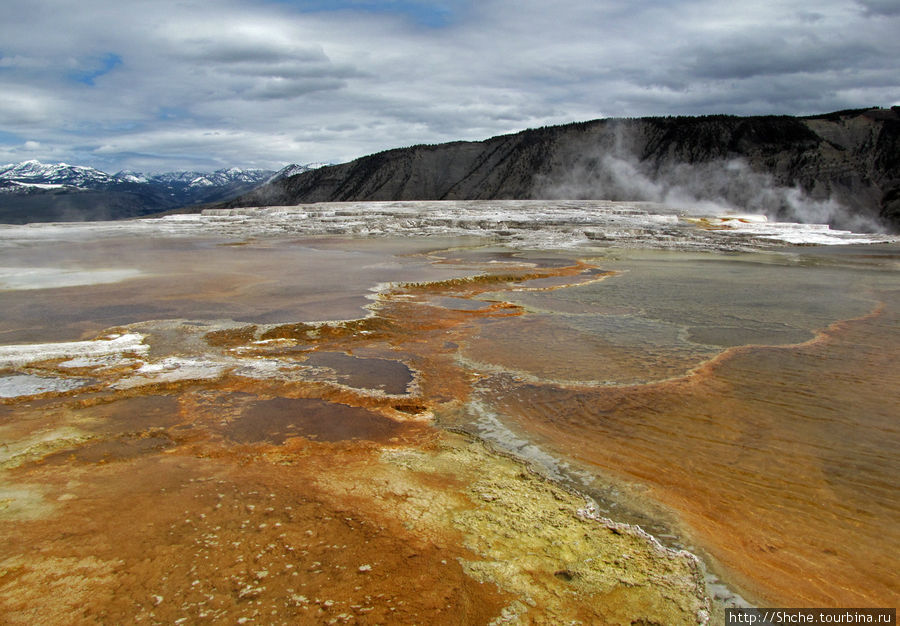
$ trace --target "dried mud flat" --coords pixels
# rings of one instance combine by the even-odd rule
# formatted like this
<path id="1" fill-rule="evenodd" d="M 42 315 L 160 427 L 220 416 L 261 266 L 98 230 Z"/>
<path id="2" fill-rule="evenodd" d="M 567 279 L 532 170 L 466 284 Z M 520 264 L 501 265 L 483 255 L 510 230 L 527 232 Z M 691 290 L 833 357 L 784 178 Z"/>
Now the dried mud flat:
<path id="1" fill-rule="evenodd" d="M 331 324 L 249 325 L 175 321 L 143 323 L 106 331 L 82 355 L 7 355 L 6 373 L 48 379 L 77 377 L 82 387 L 4 399 L 0 413 L 0 591 L 0 622 L 12 624 L 138 623 L 372 623 L 486 624 L 490 623 L 693 624 L 716 621 L 695 557 L 665 548 L 638 529 L 600 518 L 586 498 L 568 491 L 472 437 L 434 427 L 431 417 L 467 403 L 475 379 L 455 362 L 456 347 L 473 332 L 472 320 L 520 315 L 522 310 L 502 302 L 456 309 L 433 304 L 552 278 L 603 280 L 586 265 L 527 267 L 511 264 L 482 277 L 395 286 L 382 294 L 367 318 Z M 103 352 L 133 334 L 142 337 L 138 346 Z"/>

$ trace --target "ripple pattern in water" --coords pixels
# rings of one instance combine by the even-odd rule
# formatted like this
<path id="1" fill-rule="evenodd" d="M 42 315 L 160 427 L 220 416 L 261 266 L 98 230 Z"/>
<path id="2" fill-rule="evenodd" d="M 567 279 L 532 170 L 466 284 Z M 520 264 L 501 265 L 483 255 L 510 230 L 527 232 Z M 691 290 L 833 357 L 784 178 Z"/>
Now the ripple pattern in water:
<path id="1" fill-rule="evenodd" d="M 748 597 L 764 603 L 803 606 L 890 606 L 900 593 L 895 573 L 900 510 L 897 408 L 900 404 L 900 375 L 894 365 L 900 346 L 897 330 L 900 299 L 895 274 L 866 274 L 832 265 L 759 267 L 742 259 L 644 258 L 620 264 L 628 279 L 617 285 L 618 277 L 593 286 L 518 298 L 518 302 L 542 310 L 531 324 L 557 330 L 546 334 L 532 332 L 516 351 L 512 337 L 487 326 L 469 350 L 495 365 L 482 382 L 482 396 L 520 432 L 530 433 L 558 454 L 609 476 L 650 487 L 650 497 L 676 511 L 688 535 Z M 753 345 L 726 348 L 720 355 L 671 379 L 659 368 L 659 355 L 641 350 L 634 333 L 624 332 L 617 320 L 625 311 L 637 319 L 665 321 L 691 330 L 680 341 L 714 344 L 704 326 L 720 318 L 744 332 L 742 341 Z M 623 366 L 657 380 L 634 385 L 612 373 L 607 385 L 566 383 L 551 379 L 563 365 L 584 379 L 606 367 L 610 355 L 596 342 L 571 340 L 573 314 L 583 320 L 579 329 L 623 349 L 616 353 Z M 662 355 L 679 352 L 679 344 L 648 334 L 643 338 Z M 781 328 L 792 338 L 810 338 L 802 343 L 786 343 L 770 330 Z M 532 373 L 525 377 L 501 373 L 507 368 Z"/>

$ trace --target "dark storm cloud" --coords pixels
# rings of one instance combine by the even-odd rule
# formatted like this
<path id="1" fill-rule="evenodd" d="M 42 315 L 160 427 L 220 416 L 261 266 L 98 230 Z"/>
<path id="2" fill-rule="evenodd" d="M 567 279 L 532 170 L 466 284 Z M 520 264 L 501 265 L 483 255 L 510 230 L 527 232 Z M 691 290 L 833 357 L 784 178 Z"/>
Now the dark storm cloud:
<path id="1" fill-rule="evenodd" d="M 684 58 L 693 61 L 684 71 L 688 79 L 747 79 L 753 77 L 805 73 L 823 73 L 830 70 L 853 69 L 862 65 L 881 64 L 879 60 L 880 54 L 876 48 L 864 42 L 839 42 L 823 41 L 815 36 L 794 40 L 782 36 L 772 37 L 761 34 L 756 36 L 748 35 L 715 43 L 699 45 L 684 50 Z"/>

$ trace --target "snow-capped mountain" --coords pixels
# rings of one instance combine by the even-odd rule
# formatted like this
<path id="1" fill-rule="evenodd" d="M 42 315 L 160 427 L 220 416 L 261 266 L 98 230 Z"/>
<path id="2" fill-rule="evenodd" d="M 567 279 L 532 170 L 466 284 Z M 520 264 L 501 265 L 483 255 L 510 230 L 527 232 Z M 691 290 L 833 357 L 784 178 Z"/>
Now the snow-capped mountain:
<path id="1" fill-rule="evenodd" d="M 142 215 L 189 206 L 223 201 L 247 192 L 278 175 L 273 170 L 225 168 L 210 172 L 184 171 L 150 175 L 128 170 L 110 174 L 94 168 L 63 163 L 47 164 L 34 160 L 0 166 L 0 222 L 24 223 L 28 221 L 112 219 Z M 321 164 L 291 165 L 281 171 L 295 168 L 294 174 L 313 169 Z"/>
<path id="2" fill-rule="evenodd" d="M 52 185 L 71 187 L 82 189 L 94 189 L 120 183 L 137 184 L 151 184 L 169 186 L 202 188 L 262 184 L 274 174 L 271 170 L 231 168 L 218 170 L 210 173 L 193 171 L 171 172 L 154 175 L 148 175 L 138 172 L 126 170 L 111 174 L 90 167 L 71 165 L 65 163 L 45 164 L 34 159 L 24 162 L 0 166 L 0 183 L 16 183 L 21 186 L 33 185 L 37 186 Z"/>
<path id="3" fill-rule="evenodd" d="M 150 181 L 169 184 L 181 184 L 197 188 L 243 184 L 256 185 L 266 181 L 272 174 L 272 170 L 229 168 L 219 170 L 209 173 L 190 171 L 165 173 L 150 177 Z"/>
<path id="4" fill-rule="evenodd" d="M 142 173 L 129 170 L 124 170 L 115 174 L 114 177 L 119 180 L 132 183 L 149 183 L 151 179 Z"/>
<path id="5" fill-rule="evenodd" d="M 19 163 L 0 166 L 0 182 L 17 183 L 21 186 L 34 185 L 47 185 L 68 186 L 82 188 L 90 188 L 100 185 L 106 185 L 117 181 L 116 177 L 90 167 L 71 165 L 65 163 L 51 164 L 44 164 L 36 160 L 30 160 Z"/>
<path id="6" fill-rule="evenodd" d="M 298 164 L 291 164 L 286 166 L 277 172 L 264 182 L 269 183 L 280 180 L 312 170 L 327 166 L 329 163 L 322 163 L 316 162 L 302 165 Z"/>

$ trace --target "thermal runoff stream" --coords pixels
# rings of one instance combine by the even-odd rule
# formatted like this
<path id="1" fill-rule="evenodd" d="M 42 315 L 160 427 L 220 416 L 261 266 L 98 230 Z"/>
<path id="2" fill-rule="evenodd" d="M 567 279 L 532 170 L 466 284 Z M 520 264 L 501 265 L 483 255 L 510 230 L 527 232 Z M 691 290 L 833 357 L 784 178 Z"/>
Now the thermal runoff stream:
<path id="1" fill-rule="evenodd" d="M 459 202 L 319 205 L 238 210 L 129 222 L 3 227 L 0 236 L 0 614 L 9 623 L 141 622 L 334 623 L 723 623 L 725 606 L 894 607 L 900 592 L 895 570 L 900 548 L 898 314 L 900 310 L 900 245 L 894 238 L 767 222 L 758 216 L 694 215 L 655 205 L 618 203 Z"/>

